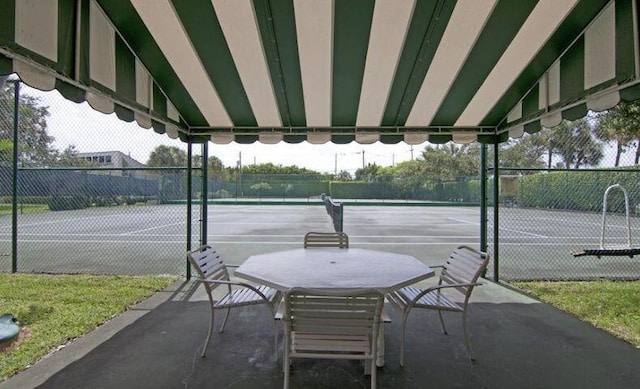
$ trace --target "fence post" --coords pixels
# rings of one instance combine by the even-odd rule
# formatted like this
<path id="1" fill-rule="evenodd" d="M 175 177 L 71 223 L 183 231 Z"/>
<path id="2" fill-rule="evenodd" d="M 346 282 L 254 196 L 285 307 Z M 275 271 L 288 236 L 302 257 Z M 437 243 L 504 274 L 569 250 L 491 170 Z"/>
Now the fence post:
<path id="1" fill-rule="evenodd" d="M 208 214 L 207 216 L 208 208 L 208 183 L 207 179 L 208 173 L 208 145 L 206 142 L 202 144 L 202 162 L 201 171 L 202 177 L 201 204 L 200 231 L 200 235 L 201 245 L 207 244 L 207 234 Z"/>
<path id="2" fill-rule="evenodd" d="M 499 173 L 499 148 L 497 139 L 495 139 L 494 148 L 494 159 L 493 163 L 494 179 L 493 187 L 494 195 L 494 228 L 493 235 L 494 243 L 493 241 L 494 251 L 494 264 L 493 268 L 494 272 L 493 277 L 493 282 L 499 282 L 499 207 Z"/>
<path id="3" fill-rule="evenodd" d="M 482 143 L 480 147 L 481 155 L 480 154 L 481 159 L 480 196 L 480 250 L 487 253 L 487 226 L 488 222 L 487 215 L 487 162 L 486 144 Z"/>
<path id="4" fill-rule="evenodd" d="M 187 236 L 186 243 L 186 247 L 187 251 L 191 251 L 192 246 L 191 242 L 192 228 L 192 175 L 193 171 L 192 166 L 192 143 L 191 139 L 188 140 L 187 157 L 187 191 L 186 195 L 187 201 L 187 219 L 186 232 Z M 191 266 L 189 261 L 185 259 L 186 265 L 186 279 L 189 280 L 191 279 Z"/>
<path id="5" fill-rule="evenodd" d="M 12 168 L 13 172 L 12 177 L 12 253 L 12 273 L 17 273 L 17 254 L 18 232 L 18 221 L 17 217 L 18 207 L 18 193 L 17 189 L 18 183 L 18 148 L 19 108 L 20 86 L 20 80 L 10 80 L 14 85 L 14 117 L 13 140 L 13 157 Z"/>

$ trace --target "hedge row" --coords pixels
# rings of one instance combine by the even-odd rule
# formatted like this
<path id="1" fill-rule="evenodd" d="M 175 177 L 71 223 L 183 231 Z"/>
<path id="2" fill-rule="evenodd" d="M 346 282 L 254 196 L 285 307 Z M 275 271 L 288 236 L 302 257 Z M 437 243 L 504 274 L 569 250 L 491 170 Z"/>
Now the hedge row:
<path id="1" fill-rule="evenodd" d="M 81 195 L 77 195 L 73 196 L 59 196 L 51 197 L 48 202 L 49 209 L 52 211 L 67 210 L 84 209 L 90 207 L 90 202 L 88 197 Z"/>
<path id="2" fill-rule="evenodd" d="M 615 184 L 619 184 L 625 188 L 629 196 L 630 207 L 632 211 L 640 204 L 640 187 L 637 182 L 640 177 L 640 171 L 631 171 L 627 170 L 616 172 L 598 172 L 590 171 L 582 172 L 578 171 L 541 173 L 519 177 L 517 200 L 517 206 L 539 208 L 562 209 L 582 211 L 602 211 L 604 194 L 608 187 Z M 608 211 L 621 212 L 625 211 L 624 198 L 621 190 L 612 190 L 607 199 Z"/>
<path id="3" fill-rule="evenodd" d="M 465 178 L 456 181 L 448 182 L 433 181 L 429 182 L 409 183 L 399 180 L 388 182 L 340 181 L 307 180 L 300 182 L 271 180 L 264 176 L 264 181 L 248 180 L 242 182 L 242 190 L 237 193 L 244 196 L 305 198 L 325 193 L 336 199 L 402 199 L 444 201 L 463 201 L 476 202 L 480 201 L 479 191 L 480 181 L 476 178 L 469 179 Z M 226 194 L 236 195 L 236 182 L 226 182 L 211 186 L 210 191 L 214 197 L 222 197 Z"/>

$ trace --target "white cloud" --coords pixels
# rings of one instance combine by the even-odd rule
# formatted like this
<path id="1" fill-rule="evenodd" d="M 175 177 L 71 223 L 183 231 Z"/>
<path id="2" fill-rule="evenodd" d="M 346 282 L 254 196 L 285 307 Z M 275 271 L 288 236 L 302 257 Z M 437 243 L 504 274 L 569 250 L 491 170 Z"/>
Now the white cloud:
<path id="1" fill-rule="evenodd" d="M 73 144 L 79 152 L 120 151 L 143 163 L 147 161 L 150 153 L 159 145 L 175 146 L 187 150 L 187 145 L 179 140 L 155 133 L 152 129 L 141 128 L 135 122 L 129 123 L 119 120 L 115 114 L 106 115 L 94 110 L 86 103 L 77 104 L 63 98 L 57 91 L 43 92 L 25 86 L 22 90 L 25 94 L 39 97 L 43 105 L 48 106 L 51 114 L 47 121 L 47 132 L 55 138 L 54 147 L 61 150 Z M 327 173 L 346 170 L 353 174 L 363 163 L 363 152 L 365 164 L 375 163 L 381 166 L 390 166 L 394 163 L 410 160 L 412 156 L 417 157 L 424 148 L 424 145 L 411 146 L 404 143 L 389 145 L 378 143 L 363 146 L 354 142 L 344 145 L 328 143 L 323 145 L 313 145 L 306 142 L 295 144 L 280 143 L 273 145 L 256 143 L 247 145 L 234 143 L 226 145 L 209 144 L 209 155 L 214 155 L 222 160 L 225 166 L 235 166 L 241 157 L 243 165 L 270 163 L 285 166 L 293 165 Z M 200 146 L 194 146 L 194 154 L 200 154 Z"/>

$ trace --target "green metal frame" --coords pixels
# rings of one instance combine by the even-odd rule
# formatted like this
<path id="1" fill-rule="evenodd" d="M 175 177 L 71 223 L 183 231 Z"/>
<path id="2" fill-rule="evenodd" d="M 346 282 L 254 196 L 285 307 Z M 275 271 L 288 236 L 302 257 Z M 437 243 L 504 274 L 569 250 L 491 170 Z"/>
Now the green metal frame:
<path id="1" fill-rule="evenodd" d="M 15 90 L 14 97 L 14 117 L 13 140 L 13 151 L 12 174 L 12 273 L 17 273 L 17 267 L 18 227 L 18 189 L 18 157 L 19 153 L 18 146 L 19 110 L 20 86 L 20 80 L 10 80 L 7 82 L 13 82 Z"/>

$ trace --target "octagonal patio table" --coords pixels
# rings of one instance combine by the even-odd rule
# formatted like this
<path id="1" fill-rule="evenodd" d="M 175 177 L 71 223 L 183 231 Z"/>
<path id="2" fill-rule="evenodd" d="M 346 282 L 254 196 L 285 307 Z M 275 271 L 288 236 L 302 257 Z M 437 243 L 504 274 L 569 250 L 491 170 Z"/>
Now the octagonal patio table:
<path id="1" fill-rule="evenodd" d="M 434 271 L 415 257 L 402 254 L 355 248 L 344 249 L 332 248 L 301 248 L 251 256 L 234 272 L 238 276 L 257 283 L 269 286 L 284 292 L 293 287 L 301 287 L 311 289 L 327 289 L 346 292 L 364 289 L 376 289 L 385 294 L 433 276 Z M 377 366 L 384 366 L 384 332 L 382 324 L 378 341 L 378 352 Z"/>

